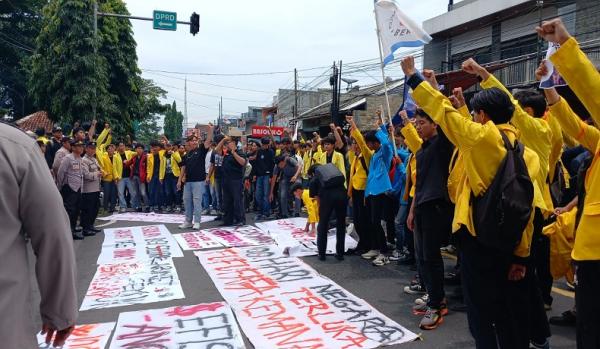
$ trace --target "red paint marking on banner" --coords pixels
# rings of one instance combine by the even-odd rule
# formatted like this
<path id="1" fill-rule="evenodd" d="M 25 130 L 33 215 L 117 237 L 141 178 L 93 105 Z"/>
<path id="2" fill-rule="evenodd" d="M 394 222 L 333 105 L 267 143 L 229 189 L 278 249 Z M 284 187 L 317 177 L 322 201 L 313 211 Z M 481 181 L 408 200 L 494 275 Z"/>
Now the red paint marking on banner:
<path id="1" fill-rule="evenodd" d="M 166 315 L 171 316 L 188 316 L 196 314 L 197 312 L 206 311 L 215 311 L 220 308 L 224 306 L 222 303 L 210 303 L 208 304 L 201 304 L 193 306 L 177 306 L 165 312 Z"/>

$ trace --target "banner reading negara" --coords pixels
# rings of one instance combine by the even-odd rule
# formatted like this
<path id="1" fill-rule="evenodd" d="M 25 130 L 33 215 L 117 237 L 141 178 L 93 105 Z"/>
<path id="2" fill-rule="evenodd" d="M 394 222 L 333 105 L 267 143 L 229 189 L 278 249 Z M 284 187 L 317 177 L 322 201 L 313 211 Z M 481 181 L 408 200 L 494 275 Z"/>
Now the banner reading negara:
<path id="1" fill-rule="evenodd" d="M 165 260 L 156 259 L 150 260 L 99 265 L 81 305 L 80 311 L 92 309 L 106 308 L 180 299 L 185 298 L 173 261 L 169 258 Z"/>
<path id="2" fill-rule="evenodd" d="M 228 305 L 223 302 L 217 302 L 185 306 L 177 306 L 169 308 L 126 312 L 120 314 L 114 335 L 109 349 L 158 348 L 177 348 L 182 349 L 186 348 L 219 349 L 244 349 L 245 346 L 235 319 Z"/>
<path id="3" fill-rule="evenodd" d="M 156 259 L 163 260 L 175 257 L 183 257 L 183 253 L 167 228 L 163 225 L 150 225 L 146 226 L 140 226 L 109 229 L 104 229 L 104 234 L 105 238 L 103 243 L 101 252 L 98 258 L 97 264 L 103 264 Z"/>
<path id="4" fill-rule="evenodd" d="M 267 349 L 285 349 L 316 348 L 331 349 L 370 348 L 401 343 L 414 340 L 417 336 L 379 312 L 364 300 L 357 297 L 317 272 L 298 258 L 280 256 L 277 246 L 268 245 L 244 248 L 233 248 L 209 251 L 196 251 L 195 253 L 224 298 L 233 309 L 241 327 L 256 348 Z"/>

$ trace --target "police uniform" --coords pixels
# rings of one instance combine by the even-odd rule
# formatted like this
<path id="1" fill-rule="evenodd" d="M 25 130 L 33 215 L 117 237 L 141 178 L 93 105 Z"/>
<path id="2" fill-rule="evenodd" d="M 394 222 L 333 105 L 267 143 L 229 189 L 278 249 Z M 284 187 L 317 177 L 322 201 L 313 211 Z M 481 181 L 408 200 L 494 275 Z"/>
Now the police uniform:
<path id="1" fill-rule="evenodd" d="M 57 174 L 57 183 L 63 199 L 63 203 L 69 217 L 71 230 L 75 238 L 82 238 L 76 231 L 77 219 L 79 215 L 81 207 L 81 195 L 83 184 L 82 158 L 71 153 L 65 156 L 62 161 Z M 82 141 L 72 142 L 72 146 L 83 146 Z"/>

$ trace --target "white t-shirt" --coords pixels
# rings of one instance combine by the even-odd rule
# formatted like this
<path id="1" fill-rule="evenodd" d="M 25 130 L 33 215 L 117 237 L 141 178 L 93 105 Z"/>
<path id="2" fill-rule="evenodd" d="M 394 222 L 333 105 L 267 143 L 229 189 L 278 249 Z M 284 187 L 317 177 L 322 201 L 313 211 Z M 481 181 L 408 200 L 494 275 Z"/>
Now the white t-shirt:
<path id="1" fill-rule="evenodd" d="M 206 174 L 208 175 L 210 168 L 211 164 L 210 161 L 213 150 L 211 149 L 207 152 L 205 160 L 205 166 Z"/>

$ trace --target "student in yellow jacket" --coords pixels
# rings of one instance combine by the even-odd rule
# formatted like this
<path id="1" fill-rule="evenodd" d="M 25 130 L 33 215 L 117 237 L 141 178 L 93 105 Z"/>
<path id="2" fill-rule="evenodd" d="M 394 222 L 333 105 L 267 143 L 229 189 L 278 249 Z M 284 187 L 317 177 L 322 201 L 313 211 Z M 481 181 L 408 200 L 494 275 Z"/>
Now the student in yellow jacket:
<path id="1" fill-rule="evenodd" d="M 461 261 L 461 270 L 471 332 L 478 348 L 496 347 L 498 340 L 508 348 L 529 347 L 529 331 L 527 317 L 528 288 L 524 279 L 527 275 L 526 262 L 529 252 L 532 230 L 531 221 L 525 230 L 520 243 L 511 255 L 502 254 L 481 244 L 477 239 L 472 217 L 471 197 L 480 195 L 489 187 L 506 153 L 506 149 L 500 132 L 503 132 L 513 143 L 519 132 L 509 123 L 515 109 L 509 97 L 503 91 L 493 88 L 478 93 L 471 102 L 475 113 L 474 121 L 466 119 L 455 109 L 447 98 L 423 80 L 416 72 L 413 56 L 402 59 L 402 68 L 414 93 L 413 97 L 418 105 L 441 127 L 450 141 L 457 146 L 462 153 L 466 174 L 464 182 L 460 186 L 456 204 L 453 231 L 459 234 Z M 538 155 L 526 148 L 524 156 L 530 177 L 532 181 L 539 176 L 540 167 Z"/>
<path id="2" fill-rule="evenodd" d="M 359 237 L 359 241 L 356 249 L 357 253 L 361 254 L 370 250 L 373 248 L 371 241 L 372 237 L 369 233 L 370 215 L 367 208 L 365 200 L 365 191 L 370 163 L 373 152 L 367 145 L 362 134 L 358 128 L 352 116 L 346 116 L 346 120 L 351 126 L 350 133 L 353 140 L 351 149 L 354 156 L 351 163 L 348 190 L 348 194 L 352 208 L 354 226 Z"/>
<path id="3" fill-rule="evenodd" d="M 577 266 L 576 272 L 578 283 L 576 293 L 577 327 L 577 343 L 579 348 L 589 348 L 598 347 L 600 340 L 600 324 L 598 320 L 600 285 L 600 236 L 599 232 L 600 222 L 600 166 L 598 160 L 600 156 L 600 131 L 580 120 L 570 109 L 567 103 L 554 92 L 547 95 L 552 115 L 556 116 L 565 132 L 578 141 L 593 154 L 594 158 L 585 176 L 585 197 L 579 196 L 579 200 L 583 200 L 583 211 L 576 232 L 572 256 Z M 551 62 L 589 112 L 596 125 L 600 124 L 600 75 L 592 63 L 581 50 L 577 42 L 568 32 L 560 18 L 542 23 L 541 27 L 537 28 L 538 34 L 548 41 L 560 44 L 560 48 L 550 57 Z"/>
<path id="4" fill-rule="evenodd" d="M 162 186 L 165 177 L 166 169 L 166 161 L 164 155 L 164 151 L 161 153 L 161 144 L 155 141 L 151 143 L 151 152 L 147 157 L 146 177 L 149 190 L 149 201 L 150 209 L 156 212 L 161 212 L 164 201 Z"/>
<path id="5" fill-rule="evenodd" d="M 345 168 L 344 157 L 342 153 L 335 151 L 335 147 L 336 141 L 333 136 L 329 136 L 322 139 L 323 146 L 325 151 L 320 154 L 316 159 L 316 164 L 322 164 L 333 163 L 340 171 L 346 178 L 346 172 Z"/>
<path id="6" fill-rule="evenodd" d="M 108 124 L 106 124 L 104 129 L 97 138 L 96 143 L 96 157 L 103 173 L 102 181 L 103 197 L 103 208 L 105 212 L 111 213 L 115 211 L 118 196 L 117 183 L 115 172 L 115 164 L 119 162 L 118 157 L 114 155 L 116 147 L 112 144 L 112 133 Z"/>

